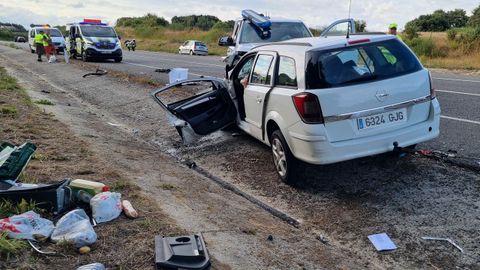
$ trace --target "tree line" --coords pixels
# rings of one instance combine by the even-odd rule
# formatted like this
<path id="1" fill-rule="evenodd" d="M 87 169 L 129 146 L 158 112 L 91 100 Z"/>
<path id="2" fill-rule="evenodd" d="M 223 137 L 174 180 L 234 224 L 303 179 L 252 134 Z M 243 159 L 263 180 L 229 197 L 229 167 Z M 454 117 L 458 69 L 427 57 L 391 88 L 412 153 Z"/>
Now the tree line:
<path id="1" fill-rule="evenodd" d="M 119 18 L 116 22 L 116 27 L 132 27 L 136 28 L 143 27 L 166 27 L 177 30 L 180 30 L 196 28 L 200 29 L 204 31 L 208 31 L 213 28 L 220 28 L 218 27 L 227 28 L 233 28 L 234 21 L 228 21 L 224 22 L 214 16 L 208 15 L 200 15 L 178 16 L 174 16 L 170 22 L 164 18 L 151 13 L 149 13 L 141 17 L 125 17 Z"/>
<path id="2" fill-rule="evenodd" d="M 435 32 L 439 32 L 446 31 L 453 28 L 472 27 L 480 27 L 480 5 L 474 9 L 471 16 L 468 16 L 465 10 L 461 9 L 457 9 L 449 11 L 445 11 L 441 9 L 434 11 L 432 14 L 422 15 L 417 18 L 413 20 L 408 22 L 405 26 L 405 31 Z"/>

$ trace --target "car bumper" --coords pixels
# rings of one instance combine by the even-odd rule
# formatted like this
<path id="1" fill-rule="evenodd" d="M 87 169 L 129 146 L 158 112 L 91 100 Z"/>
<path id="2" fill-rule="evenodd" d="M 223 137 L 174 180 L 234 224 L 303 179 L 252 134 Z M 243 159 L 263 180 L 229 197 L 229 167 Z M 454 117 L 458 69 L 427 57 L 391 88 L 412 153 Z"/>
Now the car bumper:
<path id="1" fill-rule="evenodd" d="M 97 50 L 92 48 L 88 48 L 86 51 L 87 56 L 90 57 L 102 59 L 112 59 L 120 57 L 122 57 L 122 51 L 120 48 L 115 50 Z"/>
<path id="2" fill-rule="evenodd" d="M 288 129 L 288 143 L 293 155 L 299 159 L 312 164 L 328 164 L 384 153 L 394 150 L 394 142 L 397 142 L 400 147 L 405 147 L 427 141 L 435 138 L 439 136 L 440 115 L 440 106 L 437 99 L 432 99 L 430 106 L 430 112 L 427 120 L 405 128 L 377 135 L 332 143 L 328 141 L 327 137 L 323 135 L 306 135 L 295 133 L 299 129 L 295 126 Z"/>
<path id="3" fill-rule="evenodd" d="M 194 53 L 198 55 L 208 55 L 208 51 L 206 51 L 194 50 Z"/>

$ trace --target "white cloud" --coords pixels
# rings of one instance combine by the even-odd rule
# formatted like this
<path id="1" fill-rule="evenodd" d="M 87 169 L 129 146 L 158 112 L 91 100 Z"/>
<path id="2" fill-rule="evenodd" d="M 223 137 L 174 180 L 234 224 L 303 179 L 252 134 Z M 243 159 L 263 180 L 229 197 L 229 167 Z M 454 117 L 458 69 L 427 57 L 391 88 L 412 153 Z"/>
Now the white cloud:
<path id="1" fill-rule="evenodd" d="M 196 0 L 175 1 L 171 0 L 138 0 L 134 2 L 130 0 L 118 0 L 114 2 L 103 0 L 66 0 L 62 1 L 54 0 L 17 0 L 15 1 L 6 1 L 0 5 L 0 21 L 18 23 L 27 26 L 31 23 L 39 23 L 62 24 L 87 18 L 101 19 L 113 23 L 120 17 L 129 16 L 141 16 L 147 13 L 154 13 L 169 19 L 176 15 L 207 14 L 216 16 L 223 20 L 228 20 L 238 18 L 242 9 L 250 8 L 277 17 L 296 18 L 304 20 L 311 27 L 326 25 L 335 20 L 347 17 L 349 0 L 340 0 L 336 1 L 322 0 L 312 1 L 308 0 L 259 0 L 255 1 L 251 0 L 241 1 L 212 0 L 200 3 Z M 408 21 L 422 14 L 430 13 L 437 9 L 451 10 L 457 8 L 462 8 L 469 12 L 480 3 L 470 0 L 406 0 L 402 1 L 396 0 L 352 0 L 352 10 L 351 14 L 353 18 L 366 20 L 368 31 L 384 31 L 387 25 L 392 22 L 397 22 L 401 28 Z"/>

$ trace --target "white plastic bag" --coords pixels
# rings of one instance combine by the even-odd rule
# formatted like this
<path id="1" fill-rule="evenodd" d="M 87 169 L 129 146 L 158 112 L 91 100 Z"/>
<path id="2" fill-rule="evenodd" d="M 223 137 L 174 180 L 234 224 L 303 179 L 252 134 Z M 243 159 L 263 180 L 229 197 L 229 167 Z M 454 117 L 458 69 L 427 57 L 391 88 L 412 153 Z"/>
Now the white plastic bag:
<path id="1" fill-rule="evenodd" d="M 103 264 L 99 263 L 94 263 L 86 265 L 85 265 L 78 268 L 75 270 L 105 270 L 105 266 Z"/>
<path id="2" fill-rule="evenodd" d="M 90 205 L 92 209 L 92 214 L 97 223 L 101 223 L 110 221 L 116 218 L 120 215 L 122 211 L 121 198 L 121 194 L 113 192 L 103 192 L 94 196 L 90 201 Z"/>
<path id="3" fill-rule="evenodd" d="M 180 81 L 188 79 L 188 69 L 186 68 L 173 68 L 169 73 L 169 83 L 172 84 L 178 81 Z"/>
<path id="4" fill-rule="evenodd" d="M 54 55 L 50 56 L 50 57 L 48 61 L 50 63 L 54 63 L 58 60 L 57 59 L 55 55 Z"/>
<path id="5" fill-rule="evenodd" d="M 13 216 L 0 220 L 0 232 L 7 232 L 9 238 L 26 239 L 35 240 L 35 237 L 44 238 L 44 237 L 48 238 L 51 234 L 54 229 L 54 225 L 52 221 L 39 217 L 41 216 L 33 211 L 29 211 L 22 214 Z"/>
<path id="6" fill-rule="evenodd" d="M 58 242 L 64 240 L 73 244 L 77 248 L 93 244 L 96 240 L 97 236 L 91 224 L 89 218 L 83 209 L 78 209 L 70 211 L 66 214 L 57 222 L 56 227 L 51 236 L 52 242 Z"/>

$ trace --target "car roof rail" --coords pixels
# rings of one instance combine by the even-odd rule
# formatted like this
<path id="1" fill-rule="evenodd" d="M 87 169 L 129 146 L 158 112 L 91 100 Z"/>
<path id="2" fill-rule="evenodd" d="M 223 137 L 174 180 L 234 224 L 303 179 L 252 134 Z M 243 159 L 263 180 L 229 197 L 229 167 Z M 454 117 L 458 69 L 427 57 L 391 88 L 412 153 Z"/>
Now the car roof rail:
<path id="1" fill-rule="evenodd" d="M 287 45 L 294 46 L 303 46 L 312 47 L 312 44 L 307 42 L 274 42 L 270 43 L 263 44 L 256 46 L 253 48 L 252 49 L 266 46 L 275 45 L 284 45 L 289 46 Z"/>

